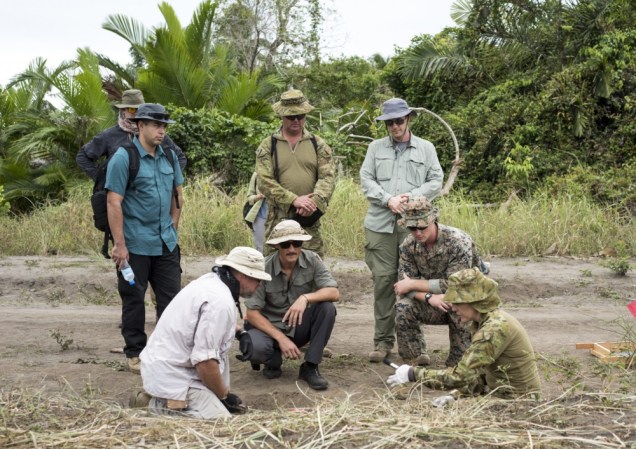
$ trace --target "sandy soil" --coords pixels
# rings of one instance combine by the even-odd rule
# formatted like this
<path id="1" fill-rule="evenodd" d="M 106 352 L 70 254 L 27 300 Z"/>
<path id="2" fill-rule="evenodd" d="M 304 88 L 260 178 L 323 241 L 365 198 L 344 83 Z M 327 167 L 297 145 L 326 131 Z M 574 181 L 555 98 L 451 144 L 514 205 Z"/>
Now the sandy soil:
<path id="1" fill-rule="evenodd" d="M 109 352 L 112 348 L 124 345 L 118 326 L 121 311 L 115 285 L 115 270 L 107 261 L 83 257 L 9 257 L 0 259 L 0 338 L 2 342 L 0 362 L 0 388 L 38 388 L 46 394 L 63 392 L 88 393 L 126 405 L 131 392 L 141 386 L 141 378 L 124 370 L 125 356 Z M 617 277 L 608 269 L 599 266 L 597 260 L 544 258 L 539 259 L 492 259 L 492 276 L 499 282 L 505 307 L 515 315 L 527 329 L 539 358 L 545 397 L 555 397 L 576 380 L 593 389 L 604 390 L 614 388 L 607 376 L 600 376 L 598 360 L 585 350 L 575 350 L 576 342 L 617 341 L 623 339 L 625 323 L 635 324 L 624 305 L 636 296 L 635 276 Z M 232 390 L 254 409 L 270 409 L 275 406 L 298 407 L 306 406 L 314 395 L 331 395 L 339 397 L 349 394 L 363 398 L 386 389 L 383 382 L 392 370 L 387 366 L 368 363 L 366 356 L 372 348 L 373 321 L 371 276 L 363 262 L 328 258 L 326 263 L 339 281 L 341 293 L 336 326 L 329 345 L 336 356 L 323 362 L 321 371 L 331 384 L 326 392 L 313 392 L 302 382 L 296 383 L 299 362 L 287 361 L 283 366 L 283 377 L 275 380 L 267 380 L 247 364 L 232 360 Z M 435 366 L 442 368 L 448 346 L 447 329 L 441 326 L 430 326 L 425 331 Z M 213 258 L 184 258 L 184 283 L 210 270 Z M 147 332 L 154 327 L 154 312 L 148 300 Z M 393 355 L 394 362 L 401 363 L 399 356 Z"/>

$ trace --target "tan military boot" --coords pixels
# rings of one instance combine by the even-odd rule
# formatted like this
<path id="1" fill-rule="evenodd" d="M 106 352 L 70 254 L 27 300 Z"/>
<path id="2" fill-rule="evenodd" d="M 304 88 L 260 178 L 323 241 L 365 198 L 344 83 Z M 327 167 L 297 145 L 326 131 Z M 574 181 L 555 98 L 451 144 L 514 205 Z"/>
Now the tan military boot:
<path id="1" fill-rule="evenodd" d="M 130 357 L 132 358 L 127 358 L 127 366 L 129 371 L 135 374 L 140 374 L 140 369 L 141 363 L 139 357 Z"/>
<path id="2" fill-rule="evenodd" d="M 418 357 L 414 359 L 413 364 L 417 366 L 429 366 L 431 362 L 431 360 L 428 354 L 424 353 L 423 353 L 418 356 Z"/>
<path id="3" fill-rule="evenodd" d="M 389 349 L 387 349 L 376 347 L 369 355 L 369 361 L 372 363 L 380 363 L 384 360 L 383 359 L 389 356 L 391 352 Z"/>

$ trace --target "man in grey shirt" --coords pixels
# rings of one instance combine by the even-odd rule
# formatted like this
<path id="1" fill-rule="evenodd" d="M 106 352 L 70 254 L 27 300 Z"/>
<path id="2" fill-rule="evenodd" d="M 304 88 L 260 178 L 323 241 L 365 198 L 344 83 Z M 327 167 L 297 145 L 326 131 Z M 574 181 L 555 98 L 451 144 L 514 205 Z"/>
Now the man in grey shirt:
<path id="1" fill-rule="evenodd" d="M 321 375 L 318 366 L 323 358 L 323 351 L 328 342 L 335 322 L 336 312 L 334 304 L 339 298 L 337 283 L 316 253 L 302 249 L 302 244 L 312 238 L 295 220 L 284 220 L 274 227 L 267 244 L 274 247 L 276 251 L 265 259 L 265 271 L 271 275 L 272 280 L 261 285 L 251 297 L 246 299 L 246 333 L 238 336 L 243 355 L 237 357 L 244 361 L 249 360 L 256 369 L 265 364 L 263 375 L 270 380 L 281 376 L 282 358 L 299 360 L 302 354 L 299 348 L 309 343 L 305 356 L 305 362 L 301 365 L 298 378 L 307 382 L 312 389 L 319 390 L 327 389 L 329 383 Z"/>
<path id="2" fill-rule="evenodd" d="M 402 241 L 408 234 L 408 230 L 400 228 L 397 224 L 397 219 L 403 211 L 403 207 L 410 197 L 426 196 L 431 201 L 438 196 L 442 188 L 443 172 L 438 160 L 435 148 L 430 142 L 414 136 L 409 128 L 409 120 L 416 115 L 404 99 L 395 98 L 385 101 L 382 107 L 383 114 L 374 120 L 385 122 L 389 136 L 374 141 L 369 145 L 366 156 L 360 171 L 362 189 L 370 204 L 364 223 L 366 240 L 365 249 L 365 260 L 372 273 L 374 282 L 374 316 L 375 320 L 374 349 L 369 356 L 371 362 L 381 362 L 384 357 L 388 356 L 395 343 L 395 299 L 394 284 L 396 283 L 399 258 L 399 247 Z"/>

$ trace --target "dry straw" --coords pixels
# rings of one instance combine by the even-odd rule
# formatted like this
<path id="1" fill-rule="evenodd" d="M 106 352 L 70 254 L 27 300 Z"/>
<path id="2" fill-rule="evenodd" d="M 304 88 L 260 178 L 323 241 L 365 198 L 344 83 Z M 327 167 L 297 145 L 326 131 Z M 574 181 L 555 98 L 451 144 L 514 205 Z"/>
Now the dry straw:
<path id="1" fill-rule="evenodd" d="M 226 420 L 208 421 L 180 418 L 155 417 L 139 409 L 125 409 L 110 403 L 75 397 L 45 396 L 42 391 L 22 390 L 3 391 L 0 397 L 0 446 L 6 448 L 48 447 L 69 448 L 155 447 L 196 448 L 399 448 L 444 447 L 567 448 L 615 448 L 634 447 L 636 428 L 636 395 L 574 393 L 570 391 L 550 401 L 539 402 L 528 400 L 505 401 L 487 397 L 462 399 L 443 409 L 433 408 L 417 386 L 405 400 L 399 400 L 387 391 L 380 391 L 370 398 L 350 395 L 340 399 L 310 398 L 311 407 L 291 409 L 282 408 L 266 411 L 252 410 L 247 414 Z"/>

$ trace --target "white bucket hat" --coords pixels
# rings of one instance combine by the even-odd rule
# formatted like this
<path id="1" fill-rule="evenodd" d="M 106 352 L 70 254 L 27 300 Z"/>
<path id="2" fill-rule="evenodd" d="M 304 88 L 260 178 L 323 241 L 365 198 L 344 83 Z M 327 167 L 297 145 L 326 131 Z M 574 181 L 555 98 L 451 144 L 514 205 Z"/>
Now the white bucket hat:
<path id="1" fill-rule="evenodd" d="M 303 229 L 299 223 L 293 220 L 284 220 L 277 224 L 270 235 L 270 239 L 265 243 L 269 245 L 274 245 L 288 241 L 306 241 L 311 240 L 312 237 Z"/>
<path id="2" fill-rule="evenodd" d="M 258 250 L 248 247 L 236 247 L 227 255 L 216 258 L 215 264 L 219 266 L 228 266 L 250 277 L 261 280 L 270 281 L 271 277 L 265 270 L 264 256 Z"/>

